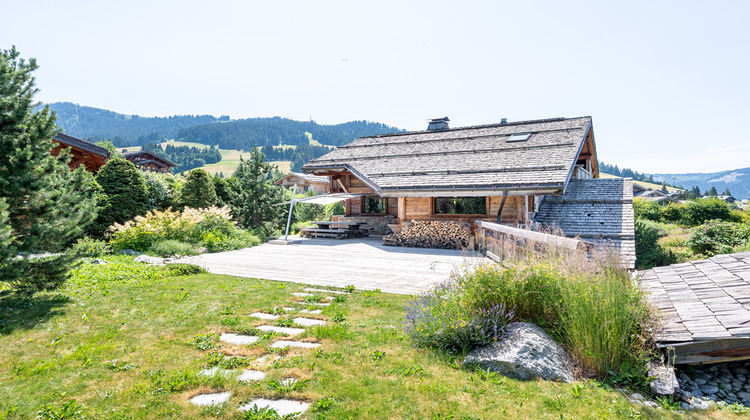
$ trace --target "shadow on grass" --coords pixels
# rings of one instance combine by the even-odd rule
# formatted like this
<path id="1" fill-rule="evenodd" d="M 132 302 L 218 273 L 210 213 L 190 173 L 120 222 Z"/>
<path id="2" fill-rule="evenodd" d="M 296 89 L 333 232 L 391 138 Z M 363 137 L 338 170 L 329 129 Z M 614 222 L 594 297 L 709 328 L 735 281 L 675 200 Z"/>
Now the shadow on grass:
<path id="1" fill-rule="evenodd" d="M 24 294 L 12 293 L 8 295 L 0 297 L 0 336 L 9 335 L 16 330 L 27 330 L 32 328 L 38 324 L 64 312 L 63 307 L 70 301 L 69 297 L 59 294 L 52 294 L 44 293 L 31 296 Z"/>

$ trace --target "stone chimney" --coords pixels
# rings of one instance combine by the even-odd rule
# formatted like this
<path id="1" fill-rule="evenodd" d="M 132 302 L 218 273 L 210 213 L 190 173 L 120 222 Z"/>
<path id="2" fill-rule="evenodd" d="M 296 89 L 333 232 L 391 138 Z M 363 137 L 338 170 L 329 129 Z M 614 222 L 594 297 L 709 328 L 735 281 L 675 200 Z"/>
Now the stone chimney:
<path id="1" fill-rule="evenodd" d="M 449 121 L 450 121 L 448 117 L 441 118 L 431 119 L 428 126 L 427 131 L 436 131 L 445 130 L 449 129 Z"/>

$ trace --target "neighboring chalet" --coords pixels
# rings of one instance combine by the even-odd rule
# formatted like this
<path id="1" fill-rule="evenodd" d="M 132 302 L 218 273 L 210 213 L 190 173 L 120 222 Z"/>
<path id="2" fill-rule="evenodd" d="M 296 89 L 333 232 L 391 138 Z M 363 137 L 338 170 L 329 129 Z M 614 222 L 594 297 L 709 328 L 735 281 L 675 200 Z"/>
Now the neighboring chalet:
<path id="1" fill-rule="evenodd" d="M 665 206 L 670 203 L 675 203 L 679 201 L 675 199 L 670 194 L 659 190 L 645 190 L 636 195 L 637 198 L 641 198 L 649 201 L 653 201 L 657 203 L 662 206 Z"/>
<path id="2" fill-rule="evenodd" d="M 600 179 L 591 116 L 514 122 L 449 129 L 448 118 L 432 120 L 426 131 L 399 133 L 360 138 L 306 164 L 302 169 L 307 173 L 330 177 L 329 192 L 365 195 L 345 201 L 346 217 L 381 226 L 385 223 L 401 224 L 413 220 L 483 220 L 515 226 L 527 226 L 536 222 L 558 225 L 568 236 L 579 236 L 588 240 L 610 240 L 626 254 L 629 266 L 634 266 L 634 249 L 632 195 L 632 179 Z"/>
<path id="3" fill-rule="evenodd" d="M 144 151 L 140 151 L 136 152 L 123 153 L 124 158 L 131 162 L 139 169 L 143 171 L 150 171 L 164 173 L 168 173 L 170 169 L 176 167 L 175 164 L 152 153 Z"/>
<path id="4" fill-rule="evenodd" d="M 313 191 L 319 194 L 324 194 L 328 192 L 329 184 L 329 178 L 326 176 L 317 176 L 293 172 L 275 181 L 275 184 L 290 188 L 295 184 L 297 185 L 298 191 L 302 192 Z"/>
<path id="5" fill-rule="evenodd" d="M 70 168 L 74 169 L 83 164 L 87 170 L 96 173 L 106 163 L 109 158 L 110 154 L 107 149 L 77 138 L 67 135 L 61 133 L 56 135 L 52 140 L 56 145 L 51 151 L 52 155 L 57 156 L 63 148 L 69 148 L 72 157 L 69 163 Z"/>

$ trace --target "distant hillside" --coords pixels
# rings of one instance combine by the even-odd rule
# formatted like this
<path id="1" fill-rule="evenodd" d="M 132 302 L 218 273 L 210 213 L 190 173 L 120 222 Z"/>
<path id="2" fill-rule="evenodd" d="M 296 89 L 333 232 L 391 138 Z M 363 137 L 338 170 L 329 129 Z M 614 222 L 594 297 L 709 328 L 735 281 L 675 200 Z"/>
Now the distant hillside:
<path id="1" fill-rule="evenodd" d="M 49 104 L 51 109 L 57 113 L 57 123 L 66 133 L 75 137 L 93 140 L 110 139 L 117 147 L 124 147 L 141 145 L 150 142 L 159 141 L 164 138 L 174 138 L 178 131 L 182 128 L 221 121 L 229 121 L 228 117 L 217 118 L 209 115 L 194 116 L 188 115 L 165 117 L 142 117 L 135 115 L 126 115 L 107 110 L 64 102 Z"/>
<path id="2" fill-rule="evenodd" d="M 633 181 L 634 184 L 638 184 L 645 188 L 655 190 L 661 190 L 662 186 L 661 184 L 653 183 L 644 181 L 634 180 Z M 622 177 L 618 176 L 601 172 L 600 173 L 600 178 L 624 178 Z M 680 189 L 667 185 L 666 187 L 668 191 L 675 191 Z"/>
<path id="3" fill-rule="evenodd" d="M 229 121 L 216 124 L 206 124 L 182 129 L 178 131 L 176 138 L 182 141 L 195 142 L 212 145 L 216 145 L 224 149 L 235 149 L 246 150 L 256 146 L 267 146 L 310 144 L 310 140 L 306 133 L 310 133 L 313 140 L 325 145 L 340 146 L 357 138 L 379 134 L 399 132 L 404 131 L 397 128 L 378 123 L 365 121 L 355 121 L 333 125 L 322 125 L 312 121 L 298 121 L 277 117 L 271 118 L 255 118 Z"/>
<path id="4" fill-rule="evenodd" d="M 750 167 L 746 168 L 710 173 L 693 173 L 671 174 L 652 174 L 655 181 L 659 182 L 663 181 L 677 185 L 681 185 L 688 189 L 694 186 L 698 186 L 702 192 L 709 190 L 712 186 L 722 193 L 727 187 L 736 199 L 750 199 Z"/>
<path id="5" fill-rule="evenodd" d="M 69 135 L 94 141 L 105 139 L 109 139 L 118 147 L 140 146 L 147 143 L 157 143 L 167 139 L 172 139 L 218 146 L 225 149 L 248 150 L 255 146 L 276 145 L 322 144 L 337 146 L 347 143 L 359 137 L 404 131 L 397 128 L 378 123 L 365 121 L 355 121 L 333 125 L 322 125 L 312 121 L 296 121 L 280 117 L 231 120 L 227 116 L 217 117 L 206 115 L 197 116 L 189 115 L 165 117 L 142 117 L 135 115 L 126 115 L 107 110 L 68 103 L 51 103 L 50 108 L 57 113 L 57 124 Z"/>

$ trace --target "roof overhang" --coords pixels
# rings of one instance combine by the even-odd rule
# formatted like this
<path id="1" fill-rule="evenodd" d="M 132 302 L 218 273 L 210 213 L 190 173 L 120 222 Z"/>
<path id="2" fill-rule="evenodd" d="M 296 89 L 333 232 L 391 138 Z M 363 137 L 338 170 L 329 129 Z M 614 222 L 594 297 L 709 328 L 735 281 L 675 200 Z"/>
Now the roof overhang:
<path id="1" fill-rule="evenodd" d="M 321 205 L 326 205 L 366 195 L 366 194 L 335 193 L 334 193 L 330 194 L 327 194 L 310 197 L 303 198 L 294 200 L 295 203 L 303 203 Z M 273 204 L 273 206 L 286 205 L 290 204 L 291 200 L 279 203 Z"/>

